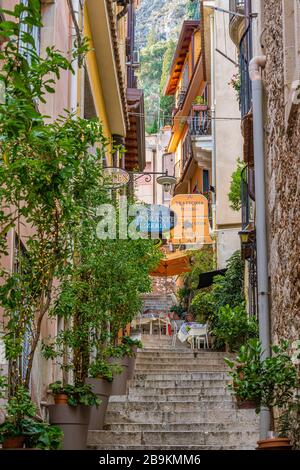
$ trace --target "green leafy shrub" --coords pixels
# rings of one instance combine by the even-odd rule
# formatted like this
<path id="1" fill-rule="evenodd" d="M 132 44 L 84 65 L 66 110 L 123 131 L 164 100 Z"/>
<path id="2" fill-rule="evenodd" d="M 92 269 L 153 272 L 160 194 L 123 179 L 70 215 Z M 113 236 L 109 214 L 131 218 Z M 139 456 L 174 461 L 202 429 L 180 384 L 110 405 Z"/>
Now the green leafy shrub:
<path id="1" fill-rule="evenodd" d="M 144 348 L 143 347 L 143 345 L 141 341 L 137 339 L 133 338 L 132 338 L 129 336 L 123 336 L 122 339 L 123 344 L 127 344 L 130 347 L 136 347 L 140 349 Z"/>
<path id="2" fill-rule="evenodd" d="M 235 211 L 239 211 L 241 208 L 242 203 L 241 192 L 242 176 L 242 172 L 245 167 L 245 165 L 243 161 L 241 161 L 238 157 L 237 161 L 237 165 L 236 170 L 232 173 L 230 186 L 230 190 L 228 194 L 229 204 L 230 202 L 230 207 Z"/>
<path id="3" fill-rule="evenodd" d="M 237 351 L 248 339 L 257 337 L 258 333 L 258 324 L 255 317 L 249 317 L 246 311 L 244 302 L 243 303 L 232 308 L 228 305 L 221 307 L 215 316 L 214 327 L 211 332 L 219 343 L 228 345 L 230 351 Z"/>
<path id="4" fill-rule="evenodd" d="M 231 370 L 229 373 L 232 378 L 232 383 L 229 387 L 235 396 L 243 400 L 251 400 L 257 402 L 257 407 L 256 411 L 259 412 L 260 407 L 275 407 L 284 408 L 292 399 L 296 389 L 299 385 L 298 372 L 288 353 L 289 345 L 288 341 L 283 341 L 279 346 L 275 345 L 272 348 L 272 356 L 261 361 L 262 349 L 260 341 L 256 339 L 250 339 L 245 346 L 241 347 L 235 362 L 227 358 L 224 360 Z"/>
<path id="5" fill-rule="evenodd" d="M 123 367 L 113 364 L 111 364 L 103 360 L 98 359 L 97 361 L 97 359 L 91 363 L 89 369 L 89 376 L 93 378 L 102 378 L 108 381 L 108 382 L 112 382 L 115 374 L 119 374 L 123 371 Z"/>
<path id="6" fill-rule="evenodd" d="M 192 300 L 191 305 L 192 312 L 196 315 L 196 320 L 200 322 L 205 322 L 214 312 L 214 306 L 210 288 L 206 289 L 202 289 L 198 291 Z"/>
<path id="7" fill-rule="evenodd" d="M 6 417 L 4 423 L 0 424 L 0 443 L 3 443 L 7 438 L 23 436 L 25 437 L 25 446 L 29 448 L 38 448 L 42 450 L 55 450 L 60 448 L 62 443 L 63 433 L 58 427 L 39 421 L 35 418 L 37 410 L 29 395 L 28 391 L 24 386 L 19 385 L 15 392 L 15 395 L 9 399 L 6 408 Z"/>
<path id="8" fill-rule="evenodd" d="M 101 402 L 94 393 L 93 393 L 89 384 L 76 385 L 72 385 L 68 384 L 64 386 L 61 381 L 57 381 L 49 385 L 49 389 L 51 390 L 54 395 L 60 394 L 64 394 L 68 396 L 68 404 L 71 406 L 85 405 L 88 406 L 99 406 Z"/>

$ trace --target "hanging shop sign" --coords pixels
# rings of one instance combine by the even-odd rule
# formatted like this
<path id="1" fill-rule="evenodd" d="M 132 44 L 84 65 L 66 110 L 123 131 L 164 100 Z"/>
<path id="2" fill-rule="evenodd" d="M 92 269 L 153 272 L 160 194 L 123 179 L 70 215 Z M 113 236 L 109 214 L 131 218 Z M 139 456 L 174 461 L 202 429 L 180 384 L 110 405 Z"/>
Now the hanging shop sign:
<path id="1" fill-rule="evenodd" d="M 118 189 L 129 184 L 131 177 L 129 173 L 125 170 L 117 167 L 107 167 L 103 169 L 103 174 L 104 182 L 105 186 L 109 189 Z"/>
<path id="2" fill-rule="evenodd" d="M 136 217 L 136 228 L 138 232 L 152 234 L 157 234 L 169 231 L 175 227 L 176 223 L 176 216 L 174 212 L 167 207 L 161 205 L 157 205 L 154 204 L 146 206 L 146 210 L 142 210 Z"/>
<path id="3" fill-rule="evenodd" d="M 169 243 L 178 244 L 212 244 L 213 242 L 210 235 L 209 213 L 208 200 L 204 195 L 196 194 L 180 194 L 172 198 L 170 208 L 174 212 L 177 219 L 177 225 L 171 230 Z"/>

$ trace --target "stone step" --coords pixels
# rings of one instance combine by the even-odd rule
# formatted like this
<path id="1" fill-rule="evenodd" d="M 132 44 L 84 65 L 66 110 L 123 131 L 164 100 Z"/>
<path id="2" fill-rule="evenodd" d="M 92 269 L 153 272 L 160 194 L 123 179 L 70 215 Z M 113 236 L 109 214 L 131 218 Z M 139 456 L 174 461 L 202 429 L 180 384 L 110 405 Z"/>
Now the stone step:
<path id="1" fill-rule="evenodd" d="M 195 413 L 194 410 L 190 411 L 183 410 L 175 414 L 173 410 L 165 411 L 160 411 L 154 410 L 150 407 L 142 412 L 131 407 L 121 409 L 114 409 L 110 404 L 106 416 L 106 423 L 132 423 L 136 424 L 140 423 L 157 424 L 161 425 L 167 423 L 171 424 L 182 423 L 182 422 L 187 423 L 191 422 L 204 424 L 210 422 L 214 422 L 228 424 L 235 424 L 248 426 L 257 425 L 258 427 L 259 418 L 255 411 L 256 410 L 245 410 L 233 409 L 229 410 L 221 409 L 205 409 L 198 413 Z"/>
<path id="2" fill-rule="evenodd" d="M 174 367 L 178 367 L 178 370 L 183 369 L 189 366 L 201 366 L 205 367 L 214 366 L 218 366 L 227 367 L 223 358 L 217 359 L 207 359 L 203 358 L 187 359 L 182 359 L 179 364 L 174 364 L 174 359 L 170 358 L 165 359 L 161 357 L 158 361 L 148 360 L 137 358 L 135 365 L 136 368 L 155 367 L 158 369 L 161 367 L 171 366 Z"/>
<path id="3" fill-rule="evenodd" d="M 136 365 L 135 370 L 136 373 L 142 373 L 146 372 L 161 373 L 165 371 L 181 373 L 184 372 L 194 371 L 198 372 L 221 371 L 227 371 L 229 370 L 226 364 L 221 363 L 211 364 L 192 364 L 194 363 L 180 365 L 182 364 L 175 365 L 177 364 L 159 364 L 158 364 Z"/>
<path id="4" fill-rule="evenodd" d="M 181 360 L 207 359 L 217 359 L 221 360 L 225 357 L 234 358 L 234 355 L 228 355 L 222 352 L 212 352 L 209 350 L 199 350 L 193 353 L 191 350 L 175 351 L 174 352 L 170 351 L 154 351 L 150 352 L 142 350 L 138 350 L 137 360 L 143 360 L 155 362 L 155 361 L 180 359 Z"/>
<path id="5" fill-rule="evenodd" d="M 88 439 L 89 445 L 111 445 L 111 443 L 118 443 L 118 445 L 134 446 L 161 445 L 172 445 L 179 442 L 181 446 L 190 445 L 212 445 L 216 446 L 222 444 L 222 445 L 241 446 L 246 445 L 255 447 L 258 437 L 258 433 L 251 431 L 218 431 L 214 432 L 198 431 L 183 431 L 177 432 L 161 431 L 139 431 L 135 432 L 101 431 L 89 431 L 89 435 Z"/>
<path id="6" fill-rule="evenodd" d="M 182 388 L 190 389 L 195 389 L 200 388 L 201 390 L 205 388 L 216 387 L 222 387 L 224 390 L 229 382 L 229 379 L 206 379 L 198 380 L 200 379 L 190 380 L 182 380 L 180 377 L 179 380 L 146 380 L 148 381 L 140 380 L 132 380 L 128 381 L 129 389 L 144 390 L 149 389 L 162 390 L 169 389 L 174 390 Z"/>
<path id="7" fill-rule="evenodd" d="M 140 371 L 134 374 L 134 380 L 155 380 L 159 381 L 166 380 L 174 380 L 178 382 L 189 380 L 203 380 L 207 379 L 230 380 L 229 375 L 225 371 L 219 370 L 212 370 L 214 371 L 202 372 L 191 371 L 189 372 L 180 372 L 176 373 L 175 371 L 171 372 L 165 371 L 166 372 L 148 371 Z"/>
<path id="8" fill-rule="evenodd" d="M 103 444 L 89 445 L 88 446 L 89 449 L 100 450 L 118 450 L 122 451 L 135 450 L 141 452 L 149 450 L 158 451 L 156 450 L 168 451 L 172 450 L 177 451 L 183 450 L 190 451 L 202 451 L 206 450 L 210 451 L 227 450 L 253 450 L 258 446 L 248 445 L 244 444 L 239 446 L 233 446 L 223 445 L 219 443 L 218 445 L 178 445 L 174 444 L 170 445 L 136 445 L 136 446 Z"/>
<path id="9" fill-rule="evenodd" d="M 170 402 L 164 401 L 148 401 L 150 400 L 140 401 L 135 400 L 129 401 L 109 401 L 109 410 L 114 411 L 125 412 L 133 410 L 142 413 L 148 410 L 152 410 L 155 411 L 180 413 L 184 411 L 190 411 L 196 413 L 198 413 L 208 409 L 221 409 L 232 410 L 236 409 L 236 403 L 231 399 L 225 400 L 223 397 L 223 400 L 217 399 L 213 400 L 203 399 L 200 401 L 190 401 L 188 396 L 185 401 L 174 401 Z"/>
<path id="10" fill-rule="evenodd" d="M 236 422 L 229 423 L 215 422 L 208 422 L 202 423 L 196 422 L 180 423 L 114 423 L 106 424 L 104 430 L 118 432 L 133 432 L 156 431 L 161 431 L 184 432 L 188 431 L 199 432 L 236 432 L 245 431 L 245 426 Z M 253 422 L 252 424 L 250 423 L 247 429 L 250 432 L 257 432 L 258 429 L 257 422 Z"/>
<path id="11" fill-rule="evenodd" d="M 144 396 L 145 397 L 154 397 L 161 398 L 167 396 L 183 396 L 188 397 L 193 395 L 198 397 L 209 396 L 231 396 L 231 392 L 226 387 L 222 386 L 218 387 L 206 386 L 204 387 L 200 385 L 196 384 L 195 387 L 163 387 L 153 387 L 149 388 L 141 387 L 129 387 L 128 392 L 128 398 Z"/>
<path id="12" fill-rule="evenodd" d="M 223 394 L 208 394 L 204 395 L 200 393 L 193 392 L 193 394 L 188 395 L 184 394 L 154 395 L 156 394 L 151 395 L 145 394 L 144 395 L 132 394 L 121 396 L 110 396 L 110 403 L 115 402 L 145 402 L 143 403 L 159 401 L 160 403 L 165 402 L 184 402 L 188 399 L 189 402 L 193 402 L 198 403 L 203 400 L 207 403 L 214 402 L 212 403 L 228 401 L 234 402 L 235 401 L 229 393 L 227 395 L 223 390 Z"/>

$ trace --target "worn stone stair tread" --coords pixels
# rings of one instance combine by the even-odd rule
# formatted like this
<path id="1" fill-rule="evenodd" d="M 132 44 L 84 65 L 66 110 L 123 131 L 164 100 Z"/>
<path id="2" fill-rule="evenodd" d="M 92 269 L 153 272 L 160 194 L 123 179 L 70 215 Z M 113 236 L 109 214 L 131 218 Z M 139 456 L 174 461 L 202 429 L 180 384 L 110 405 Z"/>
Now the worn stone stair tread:
<path id="1" fill-rule="evenodd" d="M 151 450 L 197 450 L 201 451 L 206 450 L 216 451 L 221 450 L 254 450 L 256 446 L 251 446 L 247 447 L 243 446 L 215 445 L 175 445 L 160 445 L 158 446 L 154 445 L 139 445 L 135 446 L 121 445 L 107 446 L 109 445 L 91 445 L 87 446 L 91 449 L 104 450 L 136 450 L 138 451 Z"/>
<path id="2" fill-rule="evenodd" d="M 144 432 L 144 428 L 148 428 L 148 431 L 168 431 L 172 432 L 191 431 L 195 432 L 202 431 L 206 432 L 208 430 L 213 432 L 220 431 L 234 431 L 241 432 L 245 431 L 243 424 L 237 425 L 235 421 L 223 423 L 218 421 L 212 422 L 208 422 L 202 423 L 196 422 L 156 423 L 151 423 L 147 422 L 141 423 L 129 423 L 119 422 L 107 423 L 105 426 L 104 431 L 131 432 Z M 252 432 L 257 432 L 257 422 L 253 422 L 246 430 Z"/>

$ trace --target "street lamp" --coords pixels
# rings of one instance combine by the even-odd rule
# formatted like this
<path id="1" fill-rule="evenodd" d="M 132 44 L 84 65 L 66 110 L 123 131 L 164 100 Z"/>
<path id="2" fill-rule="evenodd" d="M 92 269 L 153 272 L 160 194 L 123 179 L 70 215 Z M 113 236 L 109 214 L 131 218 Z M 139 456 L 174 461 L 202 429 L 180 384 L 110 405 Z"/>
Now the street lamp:
<path id="1" fill-rule="evenodd" d="M 251 232 L 250 230 L 244 229 L 246 230 L 239 231 L 238 234 L 240 238 L 241 242 L 243 245 L 248 244 Z"/>
<path id="2" fill-rule="evenodd" d="M 168 175 L 168 174 L 167 170 L 166 173 L 161 176 L 157 177 L 156 181 L 157 181 L 158 184 L 162 185 L 165 192 L 169 192 L 172 185 L 174 185 L 177 181 L 175 177 L 173 176 Z"/>

